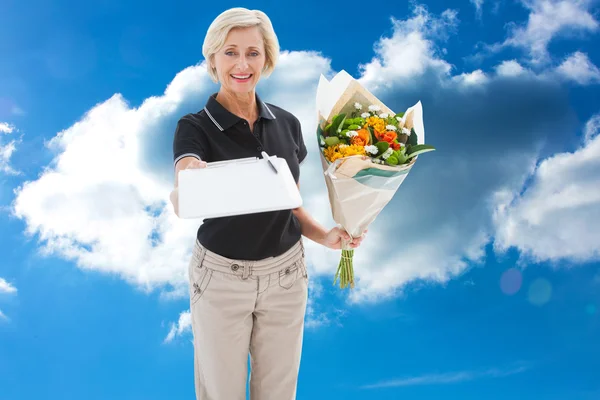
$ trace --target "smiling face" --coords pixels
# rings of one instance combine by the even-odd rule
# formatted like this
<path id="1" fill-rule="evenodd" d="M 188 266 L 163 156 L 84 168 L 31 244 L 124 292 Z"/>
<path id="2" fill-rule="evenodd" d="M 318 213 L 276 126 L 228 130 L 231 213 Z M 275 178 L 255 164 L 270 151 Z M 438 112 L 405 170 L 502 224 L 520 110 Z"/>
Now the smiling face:
<path id="1" fill-rule="evenodd" d="M 248 28 L 237 28 L 230 31 L 223 46 L 214 56 L 213 62 L 217 70 L 217 74 L 223 88 L 234 93 L 245 93 L 252 92 L 259 80 L 264 67 L 266 60 L 263 38 L 258 27 L 250 27 Z"/>

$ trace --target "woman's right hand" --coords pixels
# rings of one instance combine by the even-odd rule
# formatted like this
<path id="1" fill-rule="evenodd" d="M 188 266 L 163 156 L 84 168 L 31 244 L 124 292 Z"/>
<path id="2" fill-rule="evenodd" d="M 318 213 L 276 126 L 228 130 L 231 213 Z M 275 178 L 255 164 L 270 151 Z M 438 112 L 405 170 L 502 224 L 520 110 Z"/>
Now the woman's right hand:
<path id="1" fill-rule="evenodd" d="M 194 169 L 205 168 L 207 165 L 207 163 L 194 157 L 185 157 L 177 162 L 175 174 L 175 186 L 170 195 L 170 200 L 174 208 L 174 212 L 178 217 L 178 177 L 179 171 L 187 169 Z"/>
<path id="2" fill-rule="evenodd" d="M 195 158 L 185 165 L 183 169 L 190 169 L 205 168 L 207 165 L 208 164 L 204 161 L 199 160 Z"/>

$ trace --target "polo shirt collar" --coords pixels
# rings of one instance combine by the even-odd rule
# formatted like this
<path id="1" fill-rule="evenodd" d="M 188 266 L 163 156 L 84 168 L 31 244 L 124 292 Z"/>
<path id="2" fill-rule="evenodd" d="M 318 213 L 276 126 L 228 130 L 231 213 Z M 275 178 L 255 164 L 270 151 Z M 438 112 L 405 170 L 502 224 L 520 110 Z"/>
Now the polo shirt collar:
<path id="1" fill-rule="evenodd" d="M 208 97 L 208 99 L 204 108 L 205 112 L 219 130 L 223 131 L 234 125 L 242 119 L 228 110 L 219 103 L 216 99 L 217 92 Z M 272 120 L 276 118 L 275 116 L 268 106 L 259 97 L 256 93 L 256 100 L 259 110 L 259 119 L 262 118 Z"/>

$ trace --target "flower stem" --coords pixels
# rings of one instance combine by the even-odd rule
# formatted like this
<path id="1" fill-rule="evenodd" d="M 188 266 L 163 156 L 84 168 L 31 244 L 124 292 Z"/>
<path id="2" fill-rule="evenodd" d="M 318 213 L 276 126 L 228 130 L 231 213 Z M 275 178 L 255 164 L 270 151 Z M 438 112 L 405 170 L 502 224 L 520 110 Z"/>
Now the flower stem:
<path id="1" fill-rule="evenodd" d="M 347 287 L 354 288 L 354 276 L 353 261 L 354 249 L 343 249 L 340 261 L 334 279 L 334 286 L 337 282 L 337 279 L 340 278 L 340 286 L 342 289 Z"/>

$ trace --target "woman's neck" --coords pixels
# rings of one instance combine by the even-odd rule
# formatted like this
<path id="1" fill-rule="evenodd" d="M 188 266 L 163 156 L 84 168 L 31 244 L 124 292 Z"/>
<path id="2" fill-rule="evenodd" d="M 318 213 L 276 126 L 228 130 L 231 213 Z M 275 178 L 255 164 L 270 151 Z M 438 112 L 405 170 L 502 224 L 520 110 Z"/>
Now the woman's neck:
<path id="1" fill-rule="evenodd" d="M 258 110 L 256 102 L 255 92 L 254 91 L 247 93 L 232 93 L 222 89 L 217 94 L 216 99 L 221 105 L 234 114 L 251 122 L 255 121 L 258 117 Z"/>

